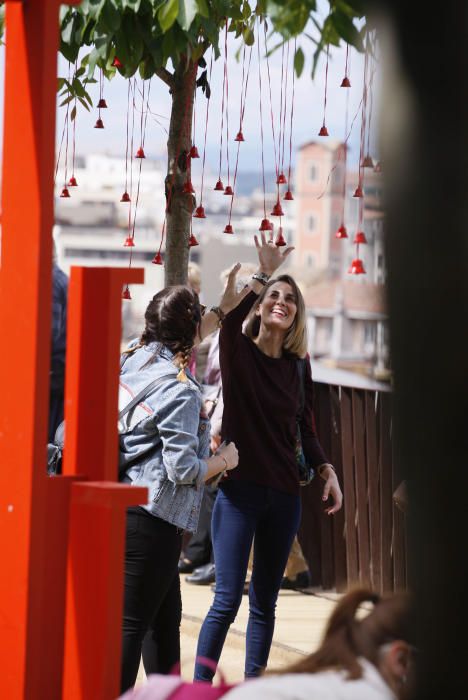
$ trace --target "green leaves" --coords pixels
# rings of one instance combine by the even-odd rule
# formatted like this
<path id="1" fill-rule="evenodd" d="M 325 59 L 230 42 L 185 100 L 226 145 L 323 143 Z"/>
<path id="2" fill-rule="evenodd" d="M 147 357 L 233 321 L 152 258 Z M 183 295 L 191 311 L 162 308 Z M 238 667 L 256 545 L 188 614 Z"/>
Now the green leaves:
<path id="1" fill-rule="evenodd" d="M 162 6 L 158 13 L 158 17 L 160 25 L 163 32 L 167 32 L 172 26 L 176 20 L 178 16 L 179 12 L 179 0 L 166 0 Z"/>
<path id="2" fill-rule="evenodd" d="M 197 13 L 198 9 L 197 5 L 196 0 L 179 0 L 179 11 L 177 20 L 179 24 L 183 30 L 188 31 Z"/>
<path id="3" fill-rule="evenodd" d="M 93 77 L 96 67 L 101 68 L 109 79 L 116 73 L 111 64 L 114 56 L 118 56 L 123 65 L 118 71 L 127 78 L 139 71 L 144 78 L 150 78 L 158 68 L 165 67 L 170 61 L 176 69 L 182 60 L 185 64 L 198 60 L 209 47 L 213 48 L 215 59 L 220 57 L 219 44 L 226 22 L 234 37 L 240 39 L 239 46 L 251 46 L 255 43 L 254 26 L 257 17 L 268 23 L 269 31 L 280 33 L 281 40 L 274 45 L 280 46 L 293 37 L 302 36 L 315 42 L 312 75 L 326 44 L 337 45 L 343 40 L 362 51 L 367 24 L 362 19 L 367 0 L 329 0 L 329 14 L 321 25 L 317 21 L 323 14 L 323 2 L 320 6 L 321 15 L 317 10 L 317 0 L 256 0 L 255 7 L 251 0 L 83 0 L 79 6 L 71 7 L 62 6 L 60 10 L 60 51 L 68 61 L 74 63 L 83 47 L 88 47 L 88 80 Z M 295 74 L 301 75 L 304 69 L 307 52 L 298 47 L 294 59 Z M 316 29 L 313 37 L 305 33 L 306 26 L 311 20 Z M 2 32 L 2 17 L 0 13 L 0 37 Z M 4 9 L 0 0 L 0 12 Z"/>
<path id="4" fill-rule="evenodd" d="M 299 47 L 296 51 L 294 58 L 294 67 L 297 77 L 300 77 L 303 71 L 305 60 L 304 54 L 302 49 Z"/>

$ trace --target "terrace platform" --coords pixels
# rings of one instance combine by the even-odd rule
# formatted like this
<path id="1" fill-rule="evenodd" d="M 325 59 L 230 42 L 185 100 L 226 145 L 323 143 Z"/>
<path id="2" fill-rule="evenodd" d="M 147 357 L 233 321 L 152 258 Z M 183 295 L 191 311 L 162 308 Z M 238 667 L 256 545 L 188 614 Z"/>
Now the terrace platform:
<path id="1" fill-rule="evenodd" d="M 280 591 L 276 615 L 276 625 L 269 665 L 271 669 L 286 666 L 312 651 L 319 645 L 325 624 L 339 595 L 315 589 L 308 589 L 311 594 L 305 594 L 294 591 Z M 212 601 L 213 595 L 210 586 L 199 586 L 185 583 L 184 576 L 181 576 L 183 611 L 181 635 L 182 653 L 182 674 L 185 679 L 191 680 L 199 630 Z M 245 648 L 245 636 L 248 614 L 248 596 L 244 595 L 238 615 L 230 630 L 220 661 L 220 667 L 228 682 L 239 681 L 243 679 Z"/>

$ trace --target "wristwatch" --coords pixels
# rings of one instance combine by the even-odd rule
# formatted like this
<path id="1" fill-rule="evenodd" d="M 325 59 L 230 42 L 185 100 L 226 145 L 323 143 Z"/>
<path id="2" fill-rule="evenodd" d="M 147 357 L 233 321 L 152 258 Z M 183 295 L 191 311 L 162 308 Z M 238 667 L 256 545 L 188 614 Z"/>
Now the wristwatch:
<path id="1" fill-rule="evenodd" d="M 218 326 L 222 326 L 221 325 L 225 318 L 225 314 L 221 309 L 219 306 L 211 306 L 210 311 L 214 313 L 218 316 Z"/>
<path id="2" fill-rule="evenodd" d="M 256 272 L 252 275 L 252 279 L 259 281 L 261 284 L 265 286 L 269 280 L 270 279 L 270 275 L 260 271 L 261 272 Z"/>

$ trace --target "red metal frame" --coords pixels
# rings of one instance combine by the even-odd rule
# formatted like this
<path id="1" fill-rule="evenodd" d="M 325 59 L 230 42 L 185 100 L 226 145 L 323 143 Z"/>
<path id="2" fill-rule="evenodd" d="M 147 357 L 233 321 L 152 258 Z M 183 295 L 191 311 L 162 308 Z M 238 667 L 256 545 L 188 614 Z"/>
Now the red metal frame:
<path id="1" fill-rule="evenodd" d="M 66 395 L 67 425 L 65 475 L 48 479 L 45 468 L 50 358 L 52 226 L 55 134 L 56 70 L 59 33 L 57 0 L 6 1 L 5 95 L 2 174 L 2 238 L 0 284 L 0 381 L 2 404 L 0 415 L 0 549 L 3 561 L 0 583 L 0 698 L 112 700 L 118 694 L 120 670 L 120 638 L 125 508 L 146 500 L 146 491 L 116 484 L 117 436 L 116 428 L 121 292 L 122 282 L 142 282 L 143 271 L 79 269 L 73 271 L 70 286 Z"/>

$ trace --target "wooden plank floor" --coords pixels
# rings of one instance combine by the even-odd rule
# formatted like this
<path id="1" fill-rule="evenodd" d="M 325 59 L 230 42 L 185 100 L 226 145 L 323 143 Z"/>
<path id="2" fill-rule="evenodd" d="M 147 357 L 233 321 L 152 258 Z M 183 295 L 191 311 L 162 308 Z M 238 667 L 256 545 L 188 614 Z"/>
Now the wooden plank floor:
<path id="1" fill-rule="evenodd" d="M 270 669 L 283 667 L 313 651 L 320 642 L 325 624 L 338 596 L 332 593 L 322 593 L 307 595 L 292 591 L 281 591 L 277 605 L 275 633 L 270 660 Z M 183 612 L 181 643 L 182 647 L 182 676 L 188 680 L 192 677 L 198 634 L 202 622 L 212 602 L 213 594 L 209 586 L 198 586 L 186 583 L 181 576 Z M 248 615 L 248 596 L 244 595 L 240 610 L 228 636 L 220 662 L 220 667 L 229 682 L 242 680 L 243 676 L 245 648 L 245 633 Z"/>

